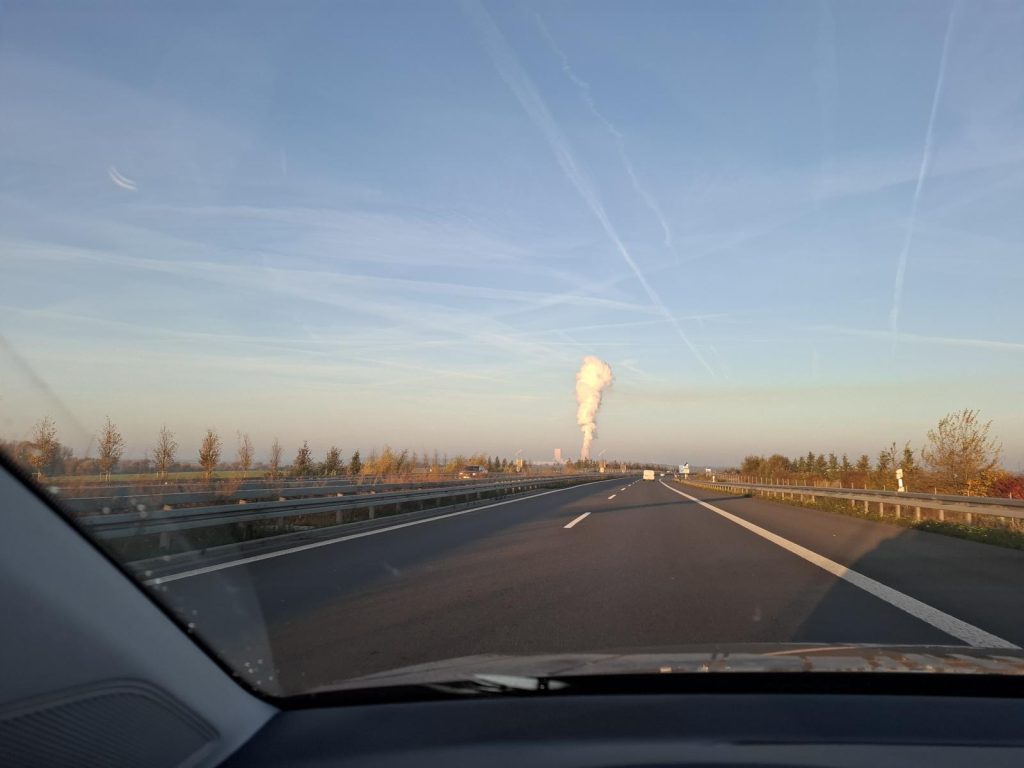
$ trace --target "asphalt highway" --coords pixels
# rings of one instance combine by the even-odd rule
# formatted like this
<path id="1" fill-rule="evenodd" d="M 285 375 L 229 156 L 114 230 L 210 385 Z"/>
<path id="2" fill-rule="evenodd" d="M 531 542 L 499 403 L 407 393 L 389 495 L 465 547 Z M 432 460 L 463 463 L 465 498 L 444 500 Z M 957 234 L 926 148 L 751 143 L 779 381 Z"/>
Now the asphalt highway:
<path id="1" fill-rule="evenodd" d="M 248 677 L 275 692 L 294 693 L 355 677 L 419 663 L 477 654 L 530 654 L 583 652 L 668 652 L 711 643 L 864 643 L 888 645 L 1024 646 L 1024 553 L 753 498 L 741 498 L 681 485 L 667 479 L 602 481 L 345 537 L 323 546 L 275 553 L 256 561 L 180 577 L 153 587 L 201 637 Z"/>

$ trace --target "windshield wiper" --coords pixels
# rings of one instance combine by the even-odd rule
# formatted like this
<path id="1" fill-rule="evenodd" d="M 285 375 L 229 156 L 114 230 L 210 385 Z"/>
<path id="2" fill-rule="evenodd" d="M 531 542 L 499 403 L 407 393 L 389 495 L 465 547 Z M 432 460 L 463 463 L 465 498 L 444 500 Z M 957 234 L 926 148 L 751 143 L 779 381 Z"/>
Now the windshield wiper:
<path id="1" fill-rule="evenodd" d="M 524 692 L 537 693 L 559 690 L 569 687 L 569 683 L 552 678 L 504 675 L 496 674 L 476 674 L 471 678 L 445 683 L 434 683 L 423 686 L 440 692 L 460 695 L 505 694 Z"/>

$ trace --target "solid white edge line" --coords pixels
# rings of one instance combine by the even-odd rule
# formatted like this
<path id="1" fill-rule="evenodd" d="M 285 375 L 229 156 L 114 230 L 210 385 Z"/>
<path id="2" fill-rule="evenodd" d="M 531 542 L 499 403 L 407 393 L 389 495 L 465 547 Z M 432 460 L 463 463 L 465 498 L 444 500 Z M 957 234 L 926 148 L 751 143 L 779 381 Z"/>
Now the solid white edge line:
<path id="1" fill-rule="evenodd" d="M 1019 649 L 1017 645 L 970 624 L 845 566 L 829 559 L 744 519 L 659 481 L 666 488 L 700 505 L 853 585 L 973 647 L 988 648 Z"/>
<path id="2" fill-rule="evenodd" d="M 577 485 L 540 492 L 529 496 L 512 499 L 423 519 L 408 522 L 316 542 L 207 566 L 165 576 L 148 579 L 142 583 L 149 587 L 251 563 L 270 559 L 334 544 L 454 517 L 540 497 L 584 486 Z"/>
<path id="3" fill-rule="evenodd" d="M 580 522 L 591 514 L 589 511 L 580 515 L 569 523 L 564 526 L 563 525 L 564 529 L 569 529 L 573 528 L 576 524 Z"/>

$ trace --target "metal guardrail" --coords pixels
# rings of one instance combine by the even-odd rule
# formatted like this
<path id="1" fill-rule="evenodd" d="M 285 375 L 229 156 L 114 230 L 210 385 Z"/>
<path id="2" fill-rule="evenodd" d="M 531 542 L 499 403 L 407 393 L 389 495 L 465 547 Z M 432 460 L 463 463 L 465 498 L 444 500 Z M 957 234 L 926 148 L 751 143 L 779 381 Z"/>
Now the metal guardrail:
<path id="1" fill-rule="evenodd" d="M 234 504 L 152 511 L 146 509 L 123 513 L 82 516 L 76 518 L 78 522 L 88 528 L 92 534 L 102 539 L 117 539 L 266 520 L 279 520 L 306 515 L 336 512 L 339 524 L 345 510 L 369 510 L 369 519 L 373 519 L 373 510 L 385 506 L 401 506 L 431 501 L 439 503 L 474 496 L 478 499 L 501 492 L 516 493 L 554 485 L 577 484 L 609 479 L 617 475 L 589 474 L 531 478 L 487 484 L 465 484 L 432 489 L 384 493 L 369 493 L 347 496 Z"/>
<path id="2" fill-rule="evenodd" d="M 314 482 L 307 480 L 302 484 L 265 483 L 246 487 L 204 491 L 164 491 L 95 496 L 59 496 L 65 508 L 79 515 L 142 511 L 192 506 L 273 501 L 358 494 L 374 494 L 391 491 L 436 488 L 459 486 L 470 487 L 487 484 L 512 484 L 523 481 L 523 476 L 509 478 L 421 480 L 382 483 L 362 483 L 349 480 L 325 480 Z"/>
<path id="3" fill-rule="evenodd" d="M 973 515 L 992 516 L 1004 518 L 1024 519 L 1024 500 L 915 493 L 864 489 L 842 489 L 807 486 L 755 484 L 725 481 L 683 481 L 698 487 L 742 491 L 752 491 L 776 498 L 815 502 L 820 497 L 849 500 L 852 506 L 863 503 L 865 511 L 870 511 L 872 504 L 877 504 L 880 512 L 887 506 L 892 507 L 897 518 L 905 513 L 917 520 L 921 520 L 921 510 L 925 509 L 938 511 L 938 520 L 944 520 L 946 511 L 963 515 L 968 523 L 973 522 Z"/>

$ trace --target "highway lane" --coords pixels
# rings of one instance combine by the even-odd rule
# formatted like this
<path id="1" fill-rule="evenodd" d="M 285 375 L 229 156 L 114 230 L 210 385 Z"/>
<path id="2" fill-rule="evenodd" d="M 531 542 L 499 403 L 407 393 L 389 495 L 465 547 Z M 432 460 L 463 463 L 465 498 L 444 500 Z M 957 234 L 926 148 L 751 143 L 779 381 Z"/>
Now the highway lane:
<path id="1" fill-rule="evenodd" d="M 765 499 L 738 497 L 672 483 L 673 487 L 737 515 L 830 559 L 837 561 L 867 576 L 1024 648 L 1024 592 L 1020 588 L 1024 574 L 1024 552 L 840 515 L 830 514 Z"/>
<path id="2" fill-rule="evenodd" d="M 959 640 L 657 482 L 605 482 L 522 500 L 161 585 L 164 594 L 212 645 L 226 649 L 228 660 L 264 681 L 289 692 L 410 664 L 481 653 L 537 653 L 675 650 L 687 645 L 721 642 L 854 642 L 888 644 L 962 644 Z M 767 502 L 684 488 L 686 495 L 699 498 L 1011 642 L 1024 643 L 1021 596 L 1012 593 L 1024 569 L 1023 553 Z"/>

